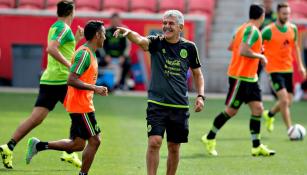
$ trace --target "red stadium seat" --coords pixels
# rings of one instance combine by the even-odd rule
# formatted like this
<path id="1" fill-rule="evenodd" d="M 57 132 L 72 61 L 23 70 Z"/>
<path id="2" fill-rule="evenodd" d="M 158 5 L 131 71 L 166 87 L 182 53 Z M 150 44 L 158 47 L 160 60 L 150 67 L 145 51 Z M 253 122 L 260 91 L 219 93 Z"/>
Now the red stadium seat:
<path id="1" fill-rule="evenodd" d="M 57 8 L 57 3 L 61 0 L 46 0 L 46 9 L 49 10 L 53 10 Z"/>
<path id="2" fill-rule="evenodd" d="M 103 0 L 103 11 L 110 12 L 126 12 L 128 11 L 129 1 L 130 0 Z"/>
<path id="3" fill-rule="evenodd" d="M 44 9 L 45 4 L 45 0 L 19 0 L 18 7 L 20 9 Z"/>
<path id="4" fill-rule="evenodd" d="M 0 9 L 8 9 L 16 7 L 15 6 L 15 0 L 0 0 Z"/>
<path id="5" fill-rule="evenodd" d="M 185 0 L 160 0 L 160 4 L 159 13 L 162 13 L 166 11 L 166 10 L 175 9 L 181 11 L 183 13 L 185 13 Z"/>
<path id="6" fill-rule="evenodd" d="M 290 1 L 290 4 L 289 2 L 293 16 L 294 17 L 298 17 L 302 16 L 303 18 L 303 16 L 307 17 L 307 4 L 305 0 L 305 2 L 303 1 Z"/>
<path id="7" fill-rule="evenodd" d="M 144 12 L 155 13 L 157 10 L 157 1 L 155 0 L 130 0 L 131 10 L 133 12 Z"/>
<path id="8" fill-rule="evenodd" d="M 101 0 L 75 0 L 76 10 L 89 11 L 100 11 L 101 9 Z"/>
<path id="9" fill-rule="evenodd" d="M 188 9 L 188 13 L 197 13 L 212 14 L 214 10 L 215 1 L 213 0 L 189 0 Z"/>

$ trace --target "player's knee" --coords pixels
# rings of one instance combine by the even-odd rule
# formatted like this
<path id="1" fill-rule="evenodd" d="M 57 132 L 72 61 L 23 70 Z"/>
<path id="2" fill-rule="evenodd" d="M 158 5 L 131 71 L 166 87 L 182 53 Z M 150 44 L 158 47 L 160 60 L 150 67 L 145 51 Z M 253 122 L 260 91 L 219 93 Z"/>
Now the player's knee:
<path id="1" fill-rule="evenodd" d="M 158 137 L 154 137 L 149 139 L 149 143 L 148 144 L 149 148 L 154 149 L 159 149 L 161 147 L 162 143 L 162 138 Z"/>
<path id="2" fill-rule="evenodd" d="M 91 145 L 96 147 L 97 148 L 100 146 L 101 142 L 101 141 L 100 137 L 96 136 L 92 137 L 89 141 L 89 142 Z"/>
<path id="3" fill-rule="evenodd" d="M 253 115 L 260 116 L 261 116 L 264 110 L 264 109 L 263 105 L 259 105 L 255 106 L 255 108 L 253 110 Z"/>
<path id="4" fill-rule="evenodd" d="M 172 145 L 168 145 L 168 150 L 169 154 L 179 154 L 179 148 L 180 148 L 178 144 L 170 144 Z"/>
<path id="5" fill-rule="evenodd" d="M 83 151 L 85 147 L 86 143 L 85 141 L 80 139 L 81 140 L 74 140 L 72 143 L 71 149 L 72 148 L 74 149 L 71 151 Z"/>
<path id="6" fill-rule="evenodd" d="M 286 107 L 290 105 L 290 103 L 288 99 L 284 98 L 285 99 L 281 99 L 280 102 L 280 106 L 282 107 Z"/>
<path id="7" fill-rule="evenodd" d="M 228 107 L 225 109 L 225 113 L 230 117 L 232 117 L 236 115 L 238 110 L 237 109 L 229 108 Z"/>

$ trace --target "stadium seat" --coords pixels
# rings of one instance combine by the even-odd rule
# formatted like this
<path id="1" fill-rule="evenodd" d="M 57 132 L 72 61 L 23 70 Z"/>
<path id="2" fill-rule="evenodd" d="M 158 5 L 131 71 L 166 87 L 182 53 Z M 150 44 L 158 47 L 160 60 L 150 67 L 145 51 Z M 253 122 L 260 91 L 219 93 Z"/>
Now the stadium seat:
<path id="1" fill-rule="evenodd" d="M 45 0 L 19 0 L 18 2 L 18 6 L 16 6 L 20 9 L 44 9 L 45 4 Z"/>
<path id="2" fill-rule="evenodd" d="M 130 3 L 131 7 L 130 5 L 131 10 L 129 11 L 136 12 L 142 12 L 147 13 L 145 12 L 151 13 L 155 13 L 157 10 L 157 1 L 155 0 L 146 0 L 148 1 L 142 0 L 130 0 Z"/>
<path id="3" fill-rule="evenodd" d="M 199 13 L 210 14 L 210 16 L 211 16 L 214 10 L 215 1 L 213 0 L 189 0 L 188 7 L 188 13 Z"/>
<path id="4" fill-rule="evenodd" d="M 46 9 L 49 10 L 56 10 L 57 8 L 57 3 L 61 0 L 46 0 Z"/>
<path id="5" fill-rule="evenodd" d="M 15 6 L 15 0 L 0 0 L 0 9 L 8 9 L 16 7 Z"/>
<path id="6" fill-rule="evenodd" d="M 305 17 L 306 19 L 307 15 L 307 4 L 305 0 L 305 2 L 303 1 L 291 1 L 289 2 L 293 16 L 294 17 Z"/>
<path id="7" fill-rule="evenodd" d="M 89 11 L 100 11 L 101 9 L 101 0 L 75 0 L 76 8 L 76 10 Z"/>
<path id="8" fill-rule="evenodd" d="M 185 13 L 186 9 L 185 11 L 185 0 L 160 0 L 159 11 L 159 13 L 162 13 L 166 11 L 167 10 L 171 9 L 175 9 L 181 11 L 183 13 Z"/>
<path id="9" fill-rule="evenodd" d="M 129 0 L 103 0 L 103 11 L 106 12 L 127 12 L 128 10 L 129 4 Z"/>

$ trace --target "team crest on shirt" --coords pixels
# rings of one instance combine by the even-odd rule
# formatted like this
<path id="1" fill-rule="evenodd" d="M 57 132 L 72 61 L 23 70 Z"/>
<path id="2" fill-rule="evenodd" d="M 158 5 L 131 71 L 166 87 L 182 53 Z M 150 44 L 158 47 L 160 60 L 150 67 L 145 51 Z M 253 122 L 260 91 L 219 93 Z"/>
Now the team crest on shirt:
<path id="1" fill-rule="evenodd" d="M 188 54 L 187 50 L 185 49 L 181 49 L 180 52 L 180 56 L 183 58 L 187 58 Z"/>

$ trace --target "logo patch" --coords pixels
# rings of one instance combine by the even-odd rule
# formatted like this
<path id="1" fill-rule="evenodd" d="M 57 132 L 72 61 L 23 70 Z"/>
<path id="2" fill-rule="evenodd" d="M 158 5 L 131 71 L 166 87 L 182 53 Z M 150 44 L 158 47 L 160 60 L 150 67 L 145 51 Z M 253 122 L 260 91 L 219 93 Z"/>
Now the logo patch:
<path id="1" fill-rule="evenodd" d="M 234 100 L 236 101 L 232 104 L 236 107 L 238 107 L 240 103 L 240 101 L 238 100 Z"/>
<path id="2" fill-rule="evenodd" d="M 164 55 L 166 52 L 166 51 L 163 47 L 162 52 Z"/>
<path id="3" fill-rule="evenodd" d="M 147 132 L 149 133 L 152 129 L 151 125 L 148 125 L 147 128 Z"/>
<path id="4" fill-rule="evenodd" d="M 180 56 L 183 58 L 187 58 L 188 54 L 187 50 L 185 49 L 181 49 L 180 52 Z"/>

